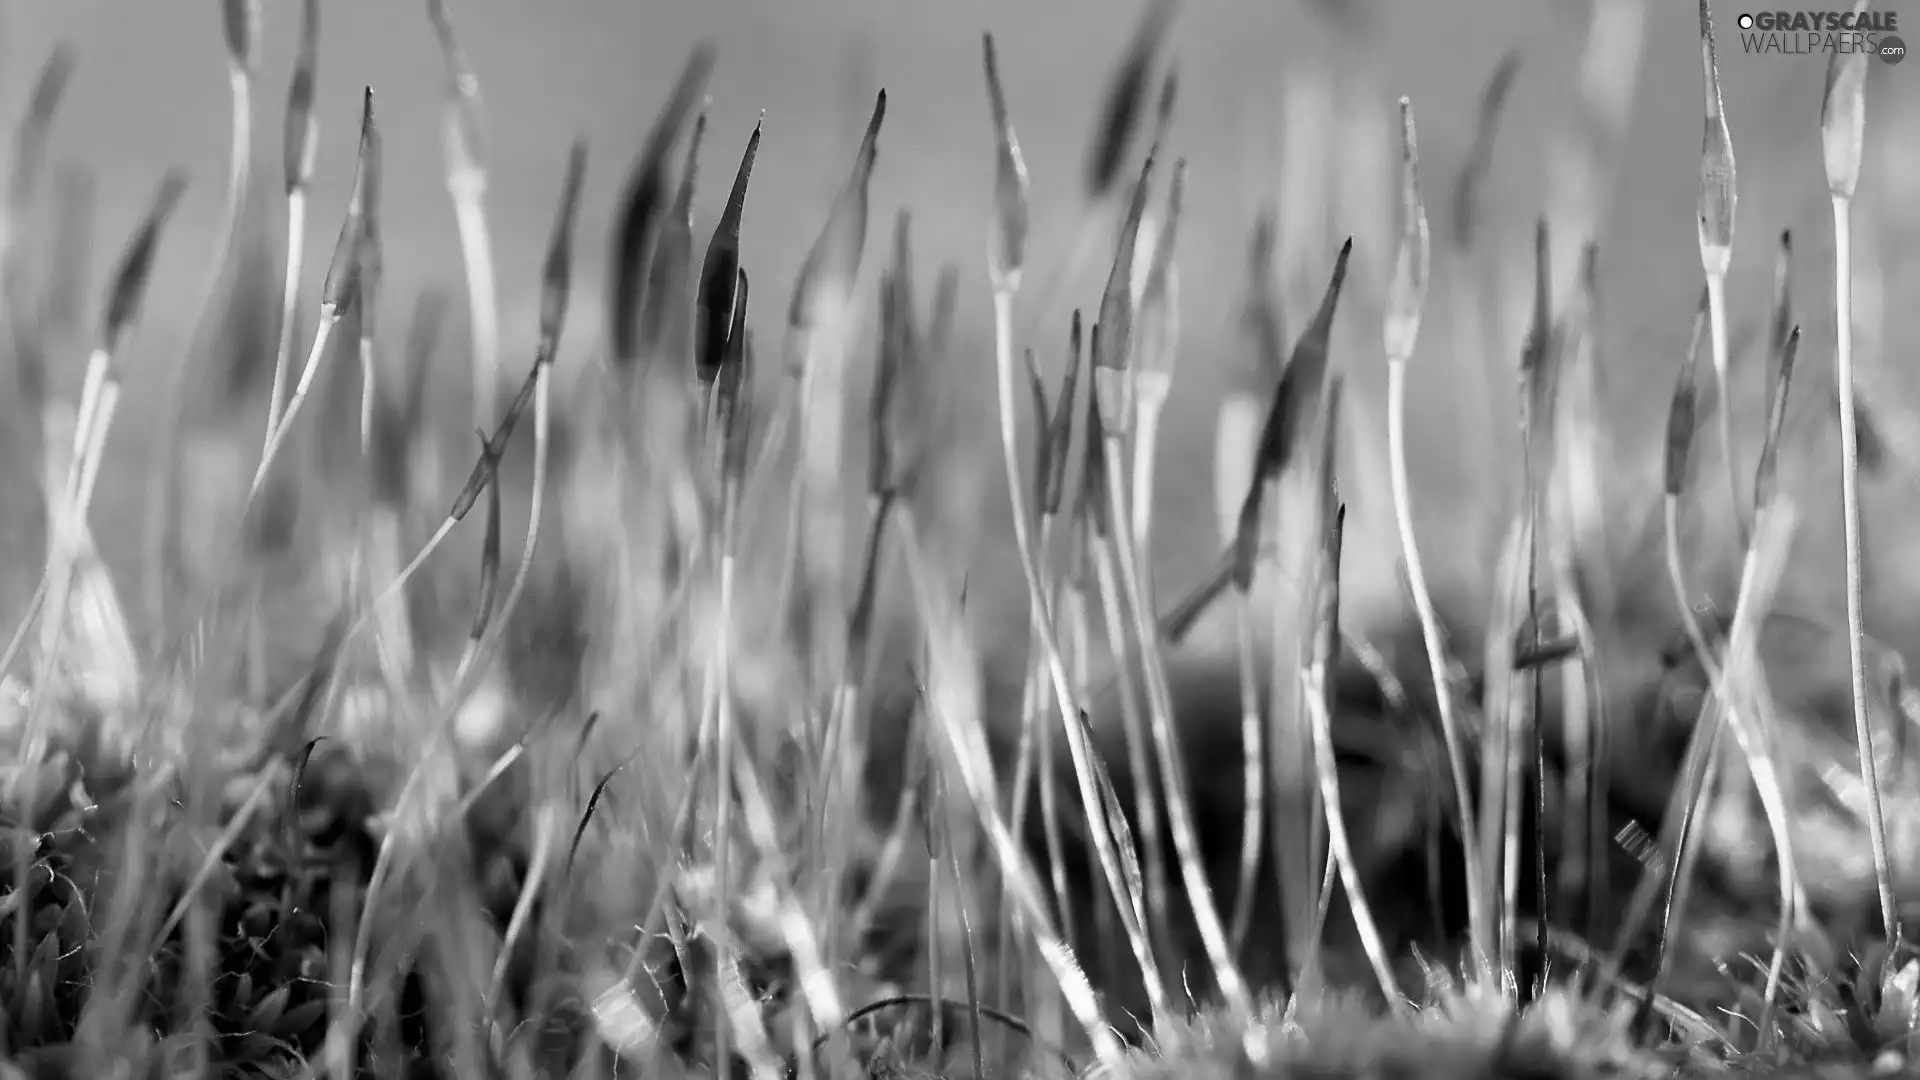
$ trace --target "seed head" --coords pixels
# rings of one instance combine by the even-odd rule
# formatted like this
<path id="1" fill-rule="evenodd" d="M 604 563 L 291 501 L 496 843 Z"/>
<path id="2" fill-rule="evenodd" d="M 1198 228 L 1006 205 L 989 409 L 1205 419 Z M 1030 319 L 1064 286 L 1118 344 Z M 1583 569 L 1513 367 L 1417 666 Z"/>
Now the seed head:
<path id="1" fill-rule="evenodd" d="M 1836 51 L 1830 57 L 1821 111 L 1821 129 L 1826 177 L 1831 195 L 1836 198 L 1851 198 L 1857 188 L 1864 145 L 1865 113 L 1864 88 L 1867 74 L 1866 53 Z M 1857 0 L 1852 9 L 1856 17 L 1865 12 L 1870 0 Z"/>
<path id="2" fill-rule="evenodd" d="M 1123 436 L 1129 431 L 1133 405 L 1131 364 L 1134 347 L 1134 317 L 1131 295 L 1131 275 L 1156 155 L 1150 152 L 1142 167 L 1129 204 L 1099 311 L 1100 347 L 1094 350 L 1094 393 L 1102 398 L 1101 412 L 1111 434 Z"/>
<path id="3" fill-rule="evenodd" d="M 707 115 L 704 105 L 696 116 L 673 206 L 660 226 L 647 267 L 644 304 L 640 306 L 639 349 L 640 355 L 675 358 L 684 363 L 691 354 L 695 278 L 692 266 L 692 208 L 698 182 L 698 165 L 707 125 Z"/>
<path id="4" fill-rule="evenodd" d="M 51 51 L 37 74 L 27 107 L 15 136 L 8 195 L 10 211 L 17 220 L 25 217 L 34 186 L 44 164 L 45 146 L 52 124 L 76 63 L 74 49 L 62 42 Z"/>
<path id="5" fill-rule="evenodd" d="M 363 236 L 363 216 L 370 192 L 377 189 L 380 154 L 379 137 L 374 115 L 372 91 L 369 86 L 364 92 L 360 141 L 353 191 L 323 286 L 322 300 L 323 308 L 337 315 L 347 311 L 358 293 L 358 257 Z"/>
<path id="6" fill-rule="evenodd" d="M 797 277 L 788 315 L 789 326 L 796 329 L 816 327 L 850 305 L 862 258 L 868 224 L 871 179 L 877 156 L 877 140 L 886 111 L 887 95 L 883 88 L 878 94 L 855 159 L 853 170 L 830 212 L 828 220 L 809 251 Z"/>
<path id="7" fill-rule="evenodd" d="M 1105 198 L 1117 180 L 1138 129 L 1158 51 L 1177 8 L 1175 0 L 1150 0 L 1106 93 L 1086 167 L 1086 193 L 1091 202 Z M 1173 95 L 1169 92 L 1162 95 L 1162 116 L 1170 115 Z"/>
<path id="8" fill-rule="evenodd" d="M 289 86 L 283 137 L 283 166 L 287 194 L 305 190 L 313 171 L 318 145 L 318 126 L 314 110 L 317 75 L 319 24 L 319 0 L 303 0 L 300 32 L 293 72 Z"/>
<path id="9" fill-rule="evenodd" d="M 1282 474 L 1292 459 L 1322 395 L 1328 365 L 1332 325 L 1351 254 L 1352 241 L 1349 237 L 1339 251 L 1329 284 L 1314 318 L 1299 340 L 1275 390 L 1258 442 L 1252 478 L 1243 502 L 1234 543 L 1233 583 L 1244 593 L 1251 585 L 1260 536 L 1260 514 L 1268 483 Z"/>
<path id="10" fill-rule="evenodd" d="M 991 33 L 982 37 L 984 72 L 996 142 L 995 212 L 989 243 L 989 273 L 996 292 L 1010 293 L 1018 290 L 1023 272 L 1029 224 L 1028 211 L 1028 174 L 1018 139 L 1010 120 L 998 67 L 995 44 Z"/>
<path id="11" fill-rule="evenodd" d="M 576 139 L 570 148 L 561 198 L 544 263 L 537 363 L 552 365 L 563 327 L 570 293 L 572 256 L 572 239 L 587 158 L 585 140 Z"/>
<path id="12" fill-rule="evenodd" d="M 1709 276 L 1723 275 L 1729 265 L 1735 218 L 1736 194 L 1735 161 L 1723 107 L 1716 49 L 1708 0 L 1699 0 L 1701 55 L 1705 92 L 1705 114 L 1698 209 L 1699 242 L 1705 271 Z"/>
<path id="13" fill-rule="evenodd" d="M 463 177 L 469 182 L 478 182 L 484 175 L 487 153 L 479 81 L 470 61 L 457 39 L 446 0 L 427 0 L 428 16 L 441 52 L 446 79 L 443 137 L 451 174 Z"/>
<path id="14" fill-rule="evenodd" d="M 260 55 L 262 21 L 259 0 L 223 0 L 223 25 L 230 61 L 235 69 L 249 76 L 254 72 Z"/>
<path id="15" fill-rule="evenodd" d="M 160 232 L 177 205 L 186 187 L 185 173 L 171 169 L 163 178 L 148 212 L 123 253 L 113 277 L 102 326 L 101 345 L 112 355 L 117 355 L 146 291 Z"/>
<path id="16" fill-rule="evenodd" d="M 661 231 L 659 220 L 666 200 L 668 157 L 689 117 L 699 110 L 717 55 L 711 42 L 700 42 L 692 50 L 665 105 L 656 118 L 629 176 L 614 237 L 610 276 L 609 335 L 612 355 L 617 363 L 630 363 L 642 350 L 643 299 L 658 232 L 662 245 L 672 230 Z M 680 188 L 687 201 L 685 213 L 689 235 L 698 136 L 705 130 L 702 110 Z M 655 312 L 656 322 L 665 316 Z"/>
<path id="17" fill-rule="evenodd" d="M 1667 429 L 1664 461 L 1665 493 L 1670 497 L 1677 497 L 1683 492 L 1688 471 L 1692 443 L 1697 425 L 1697 384 L 1696 375 L 1700 350 L 1706 331 L 1708 311 L 1708 299 L 1704 288 L 1696 309 L 1690 341 L 1671 400 Z"/>
<path id="18" fill-rule="evenodd" d="M 1384 336 L 1386 353 L 1390 360 L 1406 361 L 1411 358 L 1416 345 L 1427 291 L 1430 265 L 1430 236 L 1419 181 L 1416 125 L 1410 100 L 1403 96 L 1400 100 L 1402 139 L 1401 197 L 1403 230 L 1388 295 Z"/>
<path id="19" fill-rule="evenodd" d="M 1143 384 L 1150 380 L 1155 384 L 1155 392 L 1163 395 L 1169 391 L 1178 357 L 1179 315 L 1179 276 L 1175 255 L 1185 191 L 1186 161 L 1182 159 L 1176 162 L 1169 187 L 1166 209 L 1154 246 L 1152 262 L 1142 294 L 1139 318 L 1140 327 L 1139 376 Z"/>

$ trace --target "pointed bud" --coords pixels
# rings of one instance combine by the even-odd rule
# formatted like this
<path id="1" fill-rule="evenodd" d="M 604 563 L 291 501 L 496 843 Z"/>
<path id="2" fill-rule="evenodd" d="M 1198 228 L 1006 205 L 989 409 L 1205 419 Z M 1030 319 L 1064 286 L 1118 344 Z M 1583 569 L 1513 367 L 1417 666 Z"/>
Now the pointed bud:
<path id="1" fill-rule="evenodd" d="M 729 340 L 735 316 L 740 263 L 740 234 L 746 196 L 762 133 L 762 124 L 756 124 L 738 168 L 728 202 L 712 237 L 704 260 L 698 294 L 696 328 L 696 376 L 703 387 L 711 388 L 730 356 Z"/>

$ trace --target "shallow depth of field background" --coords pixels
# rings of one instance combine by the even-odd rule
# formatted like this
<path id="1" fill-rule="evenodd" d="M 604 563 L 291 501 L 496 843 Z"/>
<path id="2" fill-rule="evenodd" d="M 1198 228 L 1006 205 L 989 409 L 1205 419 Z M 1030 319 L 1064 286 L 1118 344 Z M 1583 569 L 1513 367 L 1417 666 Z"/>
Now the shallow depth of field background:
<path id="1" fill-rule="evenodd" d="M 901 204 L 913 207 L 924 291 L 940 259 L 962 260 L 962 347 L 952 362 L 976 367 L 975 393 L 991 392 L 982 253 L 991 150 L 979 72 L 979 32 L 993 30 L 1034 183 L 1036 282 L 1059 260 L 1077 217 L 1083 151 L 1094 109 L 1138 11 L 1131 0 L 456 0 L 453 13 L 482 80 L 491 136 L 491 211 L 500 270 L 504 371 L 517 373 L 530 353 L 537 267 L 569 139 L 583 133 L 592 151 L 564 368 L 580 366 L 599 341 L 606 226 L 626 169 L 691 44 L 710 36 L 720 47 L 698 225 L 703 239 L 754 116 L 766 109 L 767 128 L 747 213 L 744 244 L 761 335 L 777 334 L 790 280 L 841 179 L 874 90 L 889 89 L 866 280 Z M 1353 175 L 1368 164 L 1391 167 L 1394 95 L 1411 94 L 1419 113 L 1436 247 L 1436 287 L 1413 381 L 1414 479 L 1442 589 L 1484 598 L 1480 534 L 1447 531 L 1450 520 L 1489 517 L 1465 475 L 1478 469 L 1458 440 L 1497 416 L 1449 343 L 1448 195 L 1467 149 L 1480 90 L 1504 50 L 1523 54 L 1485 203 L 1508 294 L 1526 297 L 1532 219 L 1548 207 L 1547 125 L 1572 116 L 1587 4 L 1555 0 L 1412 0 L 1344 5 L 1281 0 L 1185 0 L 1170 47 L 1182 79 L 1174 152 L 1190 159 L 1182 375 L 1167 424 L 1159 561 L 1162 584 L 1192 575 L 1212 559 L 1211 414 L 1226 363 L 1247 349 L 1237 324 L 1251 215 L 1283 185 L 1314 175 L 1369 213 L 1322 213 L 1326 235 L 1287 235 L 1289 333 L 1297 331 L 1343 233 L 1357 234 L 1355 277 L 1336 359 L 1359 389 L 1354 427 L 1382 431 L 1376 303 L 1397 226 L 1389 174 Z M 9 124 L 46 49 L 63 38 L 78 48 L 79 66 L 57 126 L 54 162 L 84 164 L 99 181 L 96 283 L 168 164 L 188 167 L 194 184 L 161 249 L 156 283 L 130 360 L 139 382 L 184 349 L 214 252 L 228 138 L 228 92 L 218 4 L 209 0 L 12 0 L 0 29 L 0 80 Z M 1695 15 L 1691 0 L 1641 0 L 1650 9 L 1634 111 L 1602 230 L 1603 327 L 1615 480 L 1653 496 L 1656 438 L 1700 280 L 1693 220 L 1702 106 Z M 360 86 L 372 85 L 386 139 L 387 331 L 396 345 L 414 294 L 436 281 L 464 295 L 437 131 L 441 69 L 420 3 L 412 0 L 331 0 L 322 6 L 322 139 L 308 252 L 315 287 L 347 198 Z M 1735 43 L 1736 4 L 1718 4 L 1727 108 L 1739 163 L 1739 215 L 1731 289 L 1746 452 L 1758 446 L 1759 356 L 1743 347 L 1765 315 L 1775 236 L 1791 225 L 1799 254 L 1796 316 L 1806 324 L 1799 405 L 1818 442 L 1830 400 L 1830 235 L 1816 128 L 1825 57 L 1746 56 Z M 1862 296 L 1863 342 L 1906 385 L 1906 346 L 1920 331 L 1909 296 L 1920 282 L 1904 255 L 1920 237 L 1920 199 L 1890 197 L 1920 178 L 1920 127 L 1913 119 L 1920 64 L 1873 65 L 1860 259 L 1880 261 L 1884 305 Z M 1280 159 L 1289 84 L 1330 75 L 1371 92 L 1377 124 L 1341 134 L 1341 157 Z M 146 418 L 126 410 L 95 524 L 111 562 L 129 565 L 132 533 L 106 524 L 137 506 Z M 298 8 L 268 0 L 268 64 L 262 76 L 260 182 L 278 187 L 281 113 Z M 1869 493 L 1885 583 L 1915 524 L 1912 488 Z M 1802 470 L 1813 518 L 1837 508 L 1837 478 L 1817 455 Z M 1803 548 L 1810 591 L 1837 597 L 1838 563 L 1812 538 Z M 1885 584 L 1871 590 L 1891 636 L 1918 622 Z M 1056 364 L 1065 340 L 1064 310 L 1032 344 Z M 1002 516 L 997 463 L 982 453 L 983 505 Z M 1394 590 L 1390 575 L 1356 582 L 1355 610 Z M 1068 298 L 1092 308 L 1105 267 L 1092 267 Z M 1348 535 L 1390 536 L 1363 508 Z M 1359 22 L 1337 30 L 1325 10 L 1358 6 Z M 1703 500 L 1722 504 L 1717 473 L 1702 472 Z"/>

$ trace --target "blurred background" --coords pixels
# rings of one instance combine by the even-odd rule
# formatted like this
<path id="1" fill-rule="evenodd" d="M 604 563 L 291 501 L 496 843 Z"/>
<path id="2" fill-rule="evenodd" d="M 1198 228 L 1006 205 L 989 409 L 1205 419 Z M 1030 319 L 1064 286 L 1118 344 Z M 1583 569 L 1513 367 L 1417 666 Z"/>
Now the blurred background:
<path id="1" fill-rule="evenodd" d="M 1582 235 L 1598 236 L 1608 478 L 1652 501 L 1659 429 L 1701 281 L 1694 228 L 1702 107 L 1696 9 L 1683 0 L 1184 0 L 1166 50 L 1181 78 L 1172 152 L 1188 160 L 1182 370 L 1166 426 L 1160 563 L 1163 583 L 1195 574 L 1213 559 L 1212 418 L 1224 380 L 1250 349 L 1240 321 L 1250 225 L 1263 206 L 1281 210 L 1283 307 L 1294 334 L 1321 290 L 1341 235 L 1356 236 L 1355 265 L 1334 360 L 1350 374 L 1356 472 L 1384 460 L 1377 305 L 1396 240 L 1394 98 L 1408 94 L 1417 107 L 1436 247 L 1434 296 L 1413 377 L 1415 481 L 1442 589 L 1484 597 L 1487 533 L 1450 522 L 1486 519 L 1500 451 L 1475 441 L 1510 414 L 1511 373 L 1529 296 L 1533 221 L 1554 216 L 1556 283 L 1570 285 Z M 924 282 L 949 258 L 963 269 L 959 394 L 990 388 L 983 249 L 992 149 L 980 74 L 980 32 L 995 32 L 1011 106 L 1033 177 L 1036 280 L 1060 264 L 1081 217 L 1083 160 L 1098 105 L 1139 11 L 1134 0 L 706 0 L 452 0 L 452 12 L 481 81 L 490 136 L 488 199 L 500 276 L 505 371 L 516 374 L 531 352 L 538 266 L 570 139 L 584 135 L 591 150 L 564 367 L 577 371 L 599 347 L 608 226 L 626 171 L 691 45 L 708 37 L 720 48 L 696 229 L 704 239 L 746 135 L 763 109 L 767 127 L 747 211 L 744 244 L 762 340 L 778 333 L 789 282 L 843 178 L 876 89 L 889 90 L 867 263 L 870 283 L 896 208 L 911 207 Z M 168 166 L 186 168 L 193 183 L 161 246 L 154 290 L 129 361 L 137 382 L 165 370 L 187 347 L 216 255 L 230 120 L 220 5 L 214 0 L 7 2 L 0 30 L 0 116 L 17 117 L 36 70 L 55 43 L 70 43 L 79 61 L 52 140 L 56 186 L 91 181 L 97 192 L 93 295 Z M 321 141 L 308 247 L 310 288 L 316 288 L 347 200 L 361 87 L 372 86 L 386 143 L 387 334 L 400 336 L 414 295 L 437 284 L 457 299 L 449 331 L 462 335 L 460 262 L 438 131 L 442 69 L 421 1 L 325 0 L 320 65 Z M 1817 132 L 1825 56 L 1744 55 L 1735 39 L 1736 4 L 1718 4 L 1727 113 L 1739 162 L 1739 212 L 1731 290 L 1742 437 L 1757 449 L 1762 351 L 1747 348 L 1765 319 L 1778 232 L 1794 229 L 1797 317 L 1806 325 L 1799 402 L 1814 442 L 1831 442 L 1831 234 Z M 1861 235 L 1863 345 L 1905 394 L 1917 279 L 1904 258 L 1916 239 L 1919 66 L 1872 63 Z M 1520 58 L 1487 183 L 1477 270 L 1449 261 L 1450 193 L 1468 153 L 1484 84 L 1509 51 Z M 278 192 L 281 112 L 299 12 L 293 0 L 268 0 L 256 181 Z M 1484 270 L 1499 325 L 1475 345 L 1453 323 L 1462 289 Z M 1029 339 L 1055 368 L 1064 352 L 1065 304 Z M 1625 81 L 1616 130 L 1586 104 L 1592 87 Z M 1911 488 L 1881 493 L 1875 513 L 1889 531 L 1914 502 Z M 1061 295 L 1091 309 L 1106 267 L 1092 264 Z M 1805 467 L 1809 497 L 1832 500 L 1838 485 L 1815 454 Z M 104 481 L 102 501 L 138 496 L 140 469 Z M 131 409 L 116 450 L 137 460 L 144 426 Z M 1837 561 L 1821 558 L 1808 579 L 1817 594 L 1837 584 Z M 1369 504 L 1348 533 L 1392 538 Z M 996 476 L 988 414 L 980 413 L 984 477 Z M 1564 162 L 1593 147 L 1584 181 Z M 1384 562 L 1374 594 L 1398 594 Z M 99 528 L 110 560 L 118 559 L 116 530 Z"/>

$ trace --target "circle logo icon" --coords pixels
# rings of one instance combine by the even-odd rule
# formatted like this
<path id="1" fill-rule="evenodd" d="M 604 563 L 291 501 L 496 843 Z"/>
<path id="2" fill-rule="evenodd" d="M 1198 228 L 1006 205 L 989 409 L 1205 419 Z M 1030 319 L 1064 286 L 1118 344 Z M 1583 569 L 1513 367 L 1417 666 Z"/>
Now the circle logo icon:
<path id="1" fill-rule="evenodd" d="M 1737 20 L 1737 24 L 1741 30 L 1749 30 L 1753 28 L 1755 20 L 1751 14 L 1741 14 Z"/>
<path id="2" fill-rule="evenodd" d="M 1891 65 L 1898 64 L 1905 58 L 1906 52 L 1903 40 L 1896 36 L 1890 36 L 1879 39 L 1879 54 L 1884 63 Z"/>

